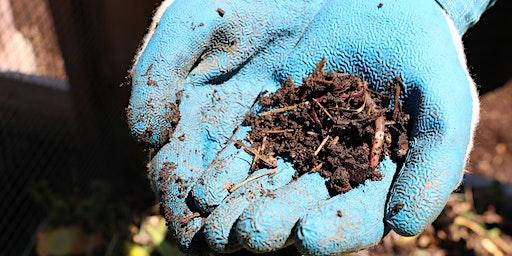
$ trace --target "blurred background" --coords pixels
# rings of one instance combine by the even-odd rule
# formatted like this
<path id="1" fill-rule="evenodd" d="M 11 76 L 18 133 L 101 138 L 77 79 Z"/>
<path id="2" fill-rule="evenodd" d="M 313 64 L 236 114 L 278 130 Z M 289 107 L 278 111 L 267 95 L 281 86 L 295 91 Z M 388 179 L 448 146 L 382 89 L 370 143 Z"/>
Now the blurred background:
<path id="1" fill-rule="evenodd" d="M 151 21 L 151 16 L 161 0 L 0 0 L 0 255 L 179 255 L 168 236 L 145 172 L 148 154 L 130 138 L 124 112 L 130 93 L 130 84 L 127 78 L 132 59 Z M 358 254 L 363 255 L 512 255 L 512 88 L 512 1 L 500 0 L 464 38 L 468 60 L 474 79 L 480 87 L 482 106 L 481 120 L 465 183 L 453 195 L 439 219 L 421 235 L 407 239 L 391 233 L 376 247 Z"/>

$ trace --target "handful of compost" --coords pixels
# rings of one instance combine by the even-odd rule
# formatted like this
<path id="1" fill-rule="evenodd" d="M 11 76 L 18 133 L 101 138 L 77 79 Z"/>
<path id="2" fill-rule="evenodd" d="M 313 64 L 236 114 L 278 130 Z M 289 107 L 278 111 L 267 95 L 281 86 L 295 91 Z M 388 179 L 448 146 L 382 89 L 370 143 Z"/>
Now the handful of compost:
<path id="1" fill-rule="evenodd" d="M 403 162 L 408 150 L 408 133 L 409 115 L 403 112 L 400 103 L 401 79 L 395 78 L 390 84 L 390 95 L 382 95 L 369 90 L 367 82 L 356 76 L 334 72 L 324 72 L 325 59 L 318 63 L 312 75 L 304 79 L 301 86 L 296 86 L 291 79 L 285 82 L 282 88 L 272 94 L 261 97 L 258 101 L 261 107 L 257 114 L 250 114 L 244 123 L 253 128 L 247 137 L 249 147 L 239 140 L 238 145 L 254 156 L 252 169 L 275 168 L 277 155 L 292 162 L 297 171 L 296 176 L 311 172 L 318 172 L 328 180 L 327 185 L 332 195 L 344 193 L 368 179 L 377 180 L 382 177 L 377 168 L 382 154 L 390 155 L 396 162 Z M 382 106 L 389 105 L 393 98 L 392 111 Z"/>

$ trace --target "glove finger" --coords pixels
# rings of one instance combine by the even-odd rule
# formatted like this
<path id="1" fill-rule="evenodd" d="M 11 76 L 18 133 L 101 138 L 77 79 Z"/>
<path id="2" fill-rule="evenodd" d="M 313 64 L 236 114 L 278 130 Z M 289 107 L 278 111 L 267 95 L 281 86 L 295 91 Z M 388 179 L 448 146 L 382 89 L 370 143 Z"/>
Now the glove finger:
<path id="1" fill-rule="evenodd" d="M 344 194 L 338 195 L 324 202 L 301 218 L 298 223 L 295 234 L 295 245 L 301 252 L 307 255 L 337 255 L 357 250 L 368 247 L 379 242 L 385 233 L 385 226 L 383 221 L 385 209 L 385 205 L 390 187 L 397 168 L 396 164 L 387 157 L 378 167 L 383 176 L 382 180 L 376 181 L 368 181 Z"/>
<path id="2" fill-rule="evenodd" d="M 180 139 L 173 137 L 167 144 L 163 146 L 150 162 L 149 171 L 149 175 L 153 186 L 153 190 L 159 195 L 161 203 L 161 208 L 165 216 L 170 231 L 177 241 L 177 243 L 183 251 L 190 252 L 195 251 L 199 246 L 199 240 L 198 233 L 202 226 L 203 219 L 195 210 L 191 209 L 187 203 L 187 197 L 191 188 L 204 169 L 201 153 L 195 145 L 203 143 L 202 136 L 202 130 L 200 126 L 200 120 L 194 117 L 200 109 L 201 104 L 191 104 L 190 107 L 180 109 L 182 116 L 182 121 L 176 128 L 176 132 L 187 135 Z M 199 100 L 195 97 L 202 97 L 198 94 L 192 94 L 184 98 L 184 103 Z"/>
<path id="3" fill-rule="evenodd" d="M 453 23 L 446 17 L 449 25 L 446 29 L 452 31 L 452 38 L 446 42 L 440 39 L 433 47 L 441 49 L 436 57 L 424 62 L 428 71 L 420 74 L 415 73 L 411 70 L 412 89 L 407 92 L 407 97 L 416 101 L 416 105 L 406 106 L 413 119 L 413 127 L 411 132 L 410 149 L 403 168 L 400 172 L 392 189 L 386 212 L 386 221 L 398 234 L 411 236 L 418 234 L 431 223 L 440 213 L 447 201 L 450 194 L 461 181 L 465 164 L 471 148 L 472 137 L 478 118 L 479 108 L 476 88 L 467 70 L 462 45 Z M 453 47 L 446 47 L 442 45 L 453 45 Z"/>
<path id="4" fill-rule="evenodd" d="M 237 239 L 234 229 L 235 222 L 245 209 L 254 201 L 263 196 L 272 196 L 272 191 L 287 184 L 291 181 L 295 171 L 291 164 L 279 159 L 277 169 L 272 170 L 266 169 L 259 170 L 253 173 L 247 180 L 254 179 L 248 182 L 244 185 L 236 190 L 225 199 L 207 218 L 204 227 L 204 233 L 207 244 L 215 251 L 221 253 L 228 253 L 236 251 L 242 248 Z"/>
<path id="5" fill-rule="evenodd" d="M 319 203 L 329 198 L 329 194 L 325 184 L 325 180 L 317 173 L 303 175 L 297 180 L 275 191 L 274 196 L 260 198 L 246 209 L 240 217 L 236 225 L 236 234 L 242 246 L 247 249 L 254 252 L 269 252 L 277 250 L 286 246 L 293 242 L 289 237 L 295 224 L 306 212 Z"/>

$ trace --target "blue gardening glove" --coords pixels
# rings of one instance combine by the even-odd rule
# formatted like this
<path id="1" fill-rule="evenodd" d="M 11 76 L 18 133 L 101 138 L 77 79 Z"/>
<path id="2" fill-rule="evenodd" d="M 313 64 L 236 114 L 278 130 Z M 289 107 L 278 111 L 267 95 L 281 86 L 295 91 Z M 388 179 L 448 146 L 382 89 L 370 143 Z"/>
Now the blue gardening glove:
<path id="1" fill-rule="evenodd" d="M 171 5 L 167 1 L 157 14 L 155 26 L 136 61 L 133 72 L 133 90 L 127 115 L 132 131 L 140 140 L 156 147 L 161 147 L 150 163 L 150 178 L 161 199 L 162 207 L 171 230 L 184 250 L 193 251 L 204 241 L 217 252 L 233 252 L 243 247 L 258 252 L 272 251 L 293 243 L 306 254 L 325 255 L 357 250 L 377 243 L 389 227 L 404 235 L 416 235 L 433 221 L 444 206 L 449 195 L 460 180 L 478 113 L 476 91 L 466 68 L 459 31 L 464 31 L 469 23 L 459 22 L 456 27 L 436 1 L 395 1 L 391 2 L 346 0 L 274 1 L 177 1 Z M 298 82 L 312 71 L 315 65 L 323 57 L 327 58 L 327 69 L 359 75 L 370 82 L 372 89 L 382 92 L 393 77 L 400 76 L 406 85 L 402 95 L 406 110 L 412 117 L 410 150 L 404 165 L 398 172 L 396 165 L 386 158 L 379 166 L 384 178 L 380 181 L 370 181 L 347 193 L 330 198 L 323 178 L 316 174 L 308 174 L 292 181 L 293 169 L 290 164 L 279 159 L 277 170 L 261 170 L 250 174 L 252 156 L 234 146 L 234 141 L 245 139 L 249 128 L 240 125 L 262 90 L 275 91 L 288 75 Z M 452 15 L 460 12 L 445 8 Z"/>

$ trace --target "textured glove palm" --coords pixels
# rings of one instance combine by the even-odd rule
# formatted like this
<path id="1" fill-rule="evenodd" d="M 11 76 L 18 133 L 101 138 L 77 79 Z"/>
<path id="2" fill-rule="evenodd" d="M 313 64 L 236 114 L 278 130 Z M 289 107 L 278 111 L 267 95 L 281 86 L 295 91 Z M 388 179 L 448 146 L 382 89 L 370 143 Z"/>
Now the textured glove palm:
<path id="1" fill-rule="evenodd" d="M 327 255 L 360 249 L 378 242 L 389 227 L 402 235 L 416 235 L 435 219 L 445 204 L 449 195 L 461 179 L 478 111 L 478 103 L 474 86 L 466 68 L 460 37 L 449 18 L 435 1 L 360 1 L 356 0 L 250 1 L 177 1 L 164 9 L 163 15 L 134 66 L 132 94 L 128 114 L 133 134 L 148 144 L 162 146 L 150 163 L 150 177 L 159 196 L 169 225 L 183 250 L 192 250 L 204 240 L 217 252 L 233 252 L 243 247 L 256 252 L 274 251 L 293 242 L 304 254 Z M 384 177 L 381 181 L 368 181 L 350 192 L 330 198 L 323 178 L 316 174 L 309 174 L 292 181 L 294 170 L 289 163 L 279 160 L 277 174 L 263 175 L 268 169 L 250 173 L 252 156 L 234 146 L 233 141 L 245 138 L 249 128 L 240 125 L 262 90 L 274 91 L 289 75 L 298 82 L 312 71 L 322 57 L 327 58 L 327 69 L 355 74 L 370 82 L 373 90 L 382 91 L 393 77 L 400 76 L 405 84 L 403 98 L 406 110 L 412 117 L 410 149 L 405 164 L 399 169 L 387 158 L 379 165 Z M 258 177 L 232 193 L 228 189 L 230 184 L 237 184 L 250 177 Z"/>

